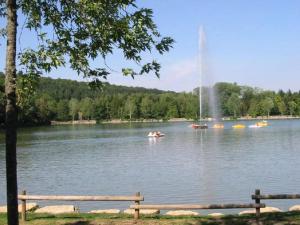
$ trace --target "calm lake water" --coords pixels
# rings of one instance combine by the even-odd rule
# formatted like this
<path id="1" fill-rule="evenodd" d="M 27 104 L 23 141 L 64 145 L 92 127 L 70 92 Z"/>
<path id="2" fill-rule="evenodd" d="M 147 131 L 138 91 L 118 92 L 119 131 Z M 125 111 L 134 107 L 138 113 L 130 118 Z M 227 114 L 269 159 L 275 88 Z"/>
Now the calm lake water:
<path id="1" fill-rule="evenodd" d="M 145 197 L 145 203 L 248 203 L 253 202 L 250 197 L 256 188 L 260 188 L 263 193 L 299 193 L 300 179 L 300 120 L 286 120 L 284 121 L 269 121 L 269 126 L 264 128 L 235 130 L 231 128 L 233 122 L 225 122 L 225 130 L 194 130 L 188 127 L 189 123 L 140 123 L 117 125 L 95 125 L 57 126 L 20 129 L 18 143 L 18 164 L 19 190 L 26 189 L 30 194 L 106 195 L 130 195 L 140 191 Z M 128 207 L 131 203 L 127 202 L 75 202 L 82 212 L 93 209 L 117 207 L 123 209 Z M 2 132 L 0 136 L 0 204 L 5 204 L 5 166 L 4 137 Z M 299 204 L 299 200 L 278 200 L 265 203 L 287 210 L 291 205 Z M 153 139 L 147 137 L 147 133 L 152 130 L 159 130 L 167 135 L 163 138 Z M 59 202 L 40 202 L 40 205 L 55 204 Z M 255 122 L 244 122 L 248 125 Z"/>

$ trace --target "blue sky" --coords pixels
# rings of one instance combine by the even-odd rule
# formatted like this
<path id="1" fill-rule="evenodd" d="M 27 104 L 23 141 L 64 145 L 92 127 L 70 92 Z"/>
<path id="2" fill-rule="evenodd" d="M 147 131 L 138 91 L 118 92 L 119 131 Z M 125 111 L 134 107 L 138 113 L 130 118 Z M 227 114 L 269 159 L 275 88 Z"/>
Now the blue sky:
<path id="1" fill-rule="evenodd" d="M 160 0 L 150 0 L 146 1 L 138 0 L 138 6 L 153 8 L 154 14 L 154 19 L 160 31 L 164 35 L 173 37 L 176 42 L 173 50 L 161 57 L 156 58 L 162 63 L 161 79 L 157 78 L 151 74 L 139 77 L 133 80 L 118 73 L 112 74 L 107 80 L 112 83 L 133 86 L 139 86 L 179 91 L 190 91 L 199 84 L 199 74 L 197 70 L 198 38 L 198 32 L 199 26 L 203 25 L 206 33 L 207 45 L 206 63 L 209 72 L 204 73 L 206 84 L 222 81 L 229 82 L 236 82 L 240 84 L 260 87 L 266 89 L 276 90 L 281 89 L 285 90 L 291 89 L 297 92 L 300 88 L 300 33 L 300 1 L 296 0 L 283 1 L 285 0 L 253 0 L 249 1 L 243 0 Z M 67 68 L 61 68 L 48 76 L 75 79 L 80 79 L 75 72 Z M 122 66 L 127 67 L 126 62 L 121 60 L 120 53 L 108 58 L 108 65 L 119 72 Z M 0 48 L 0 70 L 4 70 L 5 50 L 3 44 Z M 23 34 L 24 42 L 30 44 L 35 41 L 29 35 Z"/>

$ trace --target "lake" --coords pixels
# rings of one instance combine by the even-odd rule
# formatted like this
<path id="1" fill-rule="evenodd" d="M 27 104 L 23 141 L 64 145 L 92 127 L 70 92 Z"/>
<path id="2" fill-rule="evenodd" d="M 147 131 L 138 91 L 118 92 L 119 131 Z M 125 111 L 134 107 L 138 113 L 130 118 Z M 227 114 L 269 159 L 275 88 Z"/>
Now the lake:
<path id="1" fill-rule="evenodd" d="M 257 129 L 232 129 L 233 122 L 225 122 L 225 129 L 194 130 L 188 127 L 190 123 L 181 122 L 165 123 L 144 123 L 97 125 L 55 126 L 19 129 L 18 142 L 18 166 L 19 190 L 25 189 L 30 194 L 87 195 L 132 195 L 139 190 L 145 197 L 145 203 L 248 203 L 253 202 L 250 197 L 256 188 L 260 188 L 262 193 L 299 193 L 300 179 L 300 120 L 269 121 L 269 126 Z M 127 208 L 132 203 L 126 202 L 75 202 L 81 211 L 104 208 Z M 2 132 L 0 139 L 0 204 L 5 204 L 5 153 L 4 136 Z M 284 210 L 300 202 L 296 200 L 279 200 L 275 201 L 264 201 L 269 205 L 279 207 Z M 159 130 L 167 135 L 157 139 L 147 137 L 148 131 Z M 39 202 L 40 205 L 57 204 L 59 202 Z M 247 120 L 245 124 L 249 125 L 255 123 Z M 239 210 L 221 211 L 226 212 L 234 212 Z"/>

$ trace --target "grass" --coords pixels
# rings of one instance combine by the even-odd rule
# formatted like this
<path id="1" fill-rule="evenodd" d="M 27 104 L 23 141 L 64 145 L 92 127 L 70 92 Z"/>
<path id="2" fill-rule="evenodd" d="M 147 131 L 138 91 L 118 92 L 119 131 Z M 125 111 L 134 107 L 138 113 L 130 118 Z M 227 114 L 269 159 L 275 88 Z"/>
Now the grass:
<path id="1" fill-rule="evenodd" d="M 131 216 L 123 214 L 114 215 L 104 214 L 83 214 L 85 213 L 56 215 L 28 213 L 28 221 L 19 224 L 24 225 L 170 225 L 168 224 L 175 225 L 252 225 L 257 224 L 255 217 L 252 215 L 237 216 L 239 215 L 228 215 L 221 218 L 214 218 L 206 216 L 166 216 L 162 215 L 152 216 L 143 216 L 137 222 Z M 300 224 L 300 213 L 290 212 L 286 212 L 282 213 L 277 213 L 263 214 L 260 219 L 260 224 L 265 225 L 293 225 Z M 0 225 L 6 225 L 6 214 L 0 214 Z"/>

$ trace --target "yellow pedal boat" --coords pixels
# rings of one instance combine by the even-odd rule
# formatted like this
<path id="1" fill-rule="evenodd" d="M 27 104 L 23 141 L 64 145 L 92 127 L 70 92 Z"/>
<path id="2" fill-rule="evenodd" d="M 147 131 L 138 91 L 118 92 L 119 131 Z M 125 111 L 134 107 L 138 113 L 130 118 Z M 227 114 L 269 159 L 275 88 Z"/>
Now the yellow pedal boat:
<path id="1" fill-rule="evenodd" d="M 237 125 L 233 125 L 232 128 L 237 129 L 242 129 L 246 127 L 244 124 L 235 124 Z"/>
<path id="2" fill-rule="evenodd" d="M 265 127 L 268 126 L 268 122 L 264 120 L 264 121 L 257 122 L 256 125 L 261 127 Z"/>

